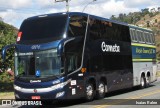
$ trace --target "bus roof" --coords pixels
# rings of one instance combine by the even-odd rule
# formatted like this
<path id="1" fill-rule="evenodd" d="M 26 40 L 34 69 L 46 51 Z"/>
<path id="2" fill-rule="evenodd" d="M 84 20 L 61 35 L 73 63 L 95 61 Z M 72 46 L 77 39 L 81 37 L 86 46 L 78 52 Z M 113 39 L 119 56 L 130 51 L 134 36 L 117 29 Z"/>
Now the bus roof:
<path id="1" fill-rule="evenodd" d="M 77 15 L 84 16 L 88 16 L 88 15 L 97 19 L 107 21 L 118 24 L 122 25 L 127 26 L 130 28 L 138 29 L 146 31 L 148 31 L 152 32 L 152 30 L 147 28 L 144 28 L 134 25 L 123 22 L 118 21 L 109 19 L 107 18 L 97 16 L 85 13 L 79 12 L 63 12 L 59 13 L 46 14 L 35 16 L 34 16 L 26 19 L 35 19 L 43 17 L 47 17 L 59 15 L 65 15 L 65 14 L 70 16 L 71 15 Z"/>
<path id="2" fill-rule="evenodd" d="M 138 29 L 146 31 L 148 31 L 152 32 L 152 30 L 147 28 L 140 27 L 132 24 L 127 24 L 131 27 L 130 28 Z"/>

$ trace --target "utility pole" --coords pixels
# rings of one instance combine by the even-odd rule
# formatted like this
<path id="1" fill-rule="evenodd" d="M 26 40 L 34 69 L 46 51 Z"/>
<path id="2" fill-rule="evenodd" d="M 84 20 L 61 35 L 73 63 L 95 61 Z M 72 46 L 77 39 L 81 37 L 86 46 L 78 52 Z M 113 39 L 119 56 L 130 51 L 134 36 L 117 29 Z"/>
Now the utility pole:
<path id="1" fill-rule="evenodd" d="M 66 3 L 66 9 L 68 13 L 69 11 L 69 0 L 59 0 L 55 0 L 55 2 L 64 2 L 65 1 Z"/>

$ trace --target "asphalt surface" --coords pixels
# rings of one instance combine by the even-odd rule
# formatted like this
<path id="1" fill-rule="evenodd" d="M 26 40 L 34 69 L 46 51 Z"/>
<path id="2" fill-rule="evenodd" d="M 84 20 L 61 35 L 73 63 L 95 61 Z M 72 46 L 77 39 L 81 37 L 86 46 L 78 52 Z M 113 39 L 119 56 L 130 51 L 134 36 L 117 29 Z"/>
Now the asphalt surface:
<path id="1" fill-rule="evenodd" d="M 61 107 L 70 108 L 134 108 L 149 108 L 153 107 L 156 108 L 160 108 L 160 78 L 158 78 L 156 82 L 152 83 L 150 87 L 143 89 L 139 89 L 136 87 L 135 87 L 131 89 L 127 89 L 114 92 L 106 94 L 105 98 L 100 100 L 96 100 L 89 102 L 87 102 L 83 100 L 77 100 L 65 102 L 53 103 L 47 103 L 46 102 L 47 106 L 27 106 L 23 105 L 25 106 L 12 105 L 8 106 L 6 105 L 0 106 L 0 108 L 38 108 L 36 107 L 40 108 L 57 107 L 57 108 Z"/>

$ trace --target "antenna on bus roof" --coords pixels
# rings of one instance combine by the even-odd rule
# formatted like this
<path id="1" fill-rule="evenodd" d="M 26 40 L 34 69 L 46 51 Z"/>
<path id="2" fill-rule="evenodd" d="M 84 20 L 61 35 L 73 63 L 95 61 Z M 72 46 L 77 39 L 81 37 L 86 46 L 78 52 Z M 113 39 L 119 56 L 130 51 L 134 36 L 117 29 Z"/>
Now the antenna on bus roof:
<path id="1" fill-rule="evenodd" d="M 87 6 L 96 1 L 98 0 L 94 0 L 90 2 L 83 8 L 82 12 L 84 12 L 84 10 L 85 10 Z"/>
<path id="2" fill-rule="evenodd" d="M 62 2 L 66 1 L 66 9 L 68 13 L 69 11 L 69 1 L 72 1 L 70 0 L 55 0 L 55 2 Z"/>

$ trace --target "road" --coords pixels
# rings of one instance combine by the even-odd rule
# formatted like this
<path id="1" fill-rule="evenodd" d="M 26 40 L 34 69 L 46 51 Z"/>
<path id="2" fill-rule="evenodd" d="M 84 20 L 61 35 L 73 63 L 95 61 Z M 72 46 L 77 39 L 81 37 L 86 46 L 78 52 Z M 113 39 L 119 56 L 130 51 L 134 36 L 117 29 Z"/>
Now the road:
<path id="1" fill-rule="evenodd" d="M 156 82 L 152 83 L 150 87 L 144 89 L 140 89 L 136 88 L 136 87 L 132 89 L 128 89 L 115 92 L 108 94 L 107 94 L 105 98 L 100 100 L 95 100 L 91 102 L 82 103 L 75 105 L 71 105 L 66 108 L 134 108 L 149 108 L 153 107 L 156 108 L 160 108 L 160 79 L 159 77 L 158 80 Z M 159 105 L 152 105 L 158 103 Z M 142 105 L 144 104 L 150 104 L 148 105 Z M 137 105 L 136 103 L 137 101 Z"/>
<path id="2" fill-rule="evenodd" d="M 100 100 L 95 100 L 91 102 L 86 102 L 82 100 L 73 101 L 69 102 L 59 103 L 58 106 L 56 105 L 58 104 L 51 104 L 51 106 L 49 107 L 58 107 L 73 108 L 134 108 L 132 107 L 139 108 L 149 108 L 153 107 L 156 108 L 160 108 L 160 79 L 159 77 L 158 80 L 156 82 L 152 83 L 150 87 L 143 89 L 139 89 L 135 87 L 136 88 L 131 89 L 127 89 L 106 94 L 105 98 Z M 2 108 L 28 108 L 28 106 L 0 106 Z M 31 106 L 31 108 L 35 108 L 35 106 Z M 158 103 L 159 105 L 152 105 Z M 147 104 L 148 105 L 143 105 L 143 104 Z M 67 104 L 69 105 L 64 105 Z"/>

